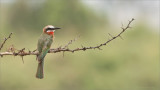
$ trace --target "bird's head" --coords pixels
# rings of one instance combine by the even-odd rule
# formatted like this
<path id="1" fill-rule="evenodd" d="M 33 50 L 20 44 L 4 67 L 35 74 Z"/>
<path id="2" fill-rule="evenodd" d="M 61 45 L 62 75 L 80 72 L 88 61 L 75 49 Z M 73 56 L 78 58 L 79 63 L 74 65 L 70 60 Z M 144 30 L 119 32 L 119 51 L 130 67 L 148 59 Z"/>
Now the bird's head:
<path id="1" fill-rule="evenodd" d="M 59 30 L 57 29 L 61 29 L 60 28 L 52 26 L 53 25 L 48 25 L 43 28 L 43 33 L 45 33 L 49 35 L 54 35 L 54 31 Z"/>

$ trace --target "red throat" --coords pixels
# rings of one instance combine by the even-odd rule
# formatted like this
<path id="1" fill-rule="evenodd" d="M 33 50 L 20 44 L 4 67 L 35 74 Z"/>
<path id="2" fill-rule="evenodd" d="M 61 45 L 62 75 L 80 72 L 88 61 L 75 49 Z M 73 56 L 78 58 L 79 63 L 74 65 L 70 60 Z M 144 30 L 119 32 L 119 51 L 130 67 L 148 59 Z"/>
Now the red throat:
<path id="1" fill-rule="evenodd" d="M 54 32 L 47 32 L 48 35 L 50 35 L 54 36 Z"/>

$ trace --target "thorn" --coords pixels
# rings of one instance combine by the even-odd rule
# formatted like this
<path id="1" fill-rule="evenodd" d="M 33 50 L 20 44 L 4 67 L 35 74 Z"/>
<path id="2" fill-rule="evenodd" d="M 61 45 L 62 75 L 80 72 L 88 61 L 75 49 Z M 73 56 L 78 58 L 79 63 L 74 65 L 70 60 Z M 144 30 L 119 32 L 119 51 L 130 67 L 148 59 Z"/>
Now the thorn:
<path id="1" fill-rule="evenodd" d="M 63 47 L 62 46 L 62 45 L 58 47 L 59 48 Z"/>
<path id="2" fill-rule="evenodd" d="M 121 22 L 122 27 L 123 27 L 123 23 Z"/>
<path id="3" fill-rule="evenodd" d="M 128 28 L 131 28 L 129 29 L 133 28 L 129 26 Z"/>
<path id="4" fill-rule="evenodd" d="M 98 48 L 99 50 L 103 50 L 99 47 Z"/>
<path id="5" fill-rule="evenodd" d="M 124 40 L 120 35 L 118 36 L 123 40 Z"/>
<path id="6" fill-rule="evenodd" d="M 34 53 L 37 49 L 34 49 L 36 50 L 33 50 Z"/>
<path id="7" fill-rule="evenodd" d="M 38 60 L 38 55 L 36 55 L 36 60 Z"/>
<path id="8" fill-rule="evenodd" d="M 81 45 L 82 48 L 85 48 L 83 47 L 85 46 Z"/>
<path id="9" fill-rule="evenodd" d="M 122 30 L 125 30 L 123 29 L 125 28 L 121 27 Z"/>
<path id="10" fill-rule="evenodd" d="M 24 64 L 23 56 L 21 56 L 23 64 Z"/>
<path id="11" fill-rule="evenodd" d="M 0 55 L 2 58 L 3 56 L 4 55 Z"/>
<path id="12" fill-rule="evenodd" d="M 29 55 L 31 52 L 28 48 Z"/>
<path id="13" fill-rule="evenodd" d="M 109 32 L 108 34 L 113 38 L 113 37 Z"/>
<path id="14" fill-rule="evenodd" d="M 63 59 L 64 57 L 64 50 L 63 52 Z"/>
<path id="15" fill-rule="evenodd" d="M 108 35 L 108 40 L 110 40 L 109 36 Z"/>

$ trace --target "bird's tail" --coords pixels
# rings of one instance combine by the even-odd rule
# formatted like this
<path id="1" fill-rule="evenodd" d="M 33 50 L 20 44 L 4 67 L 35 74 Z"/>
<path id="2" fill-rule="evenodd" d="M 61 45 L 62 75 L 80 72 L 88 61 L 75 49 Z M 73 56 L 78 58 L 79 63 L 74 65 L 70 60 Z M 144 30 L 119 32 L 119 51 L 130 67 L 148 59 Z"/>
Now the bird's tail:
<path id="1" fill-rule="evenodd" d="M 42 79 L 44 77 L 43 74 L 43 67 L 44 61 L 42 59 L 42 61 L 38 63 L 38 66 L 36 76 L 37 78 Z"/>

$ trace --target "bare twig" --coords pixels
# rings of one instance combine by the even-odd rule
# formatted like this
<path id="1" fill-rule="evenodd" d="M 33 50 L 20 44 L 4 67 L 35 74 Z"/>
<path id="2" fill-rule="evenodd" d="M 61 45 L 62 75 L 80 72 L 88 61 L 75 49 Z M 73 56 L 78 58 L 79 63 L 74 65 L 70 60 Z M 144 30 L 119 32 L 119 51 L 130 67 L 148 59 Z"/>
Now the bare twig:
<path id="1" fill-rule="evenodd" d="M 4 39 L 4 40 L 0 47 L 0 52 L 1 50 L 8 39 L 11 38 L 12 33 L 10 33 L 8 37 Z"/>
<path id="2" fill-rule="evenodd" d="M 113 35 L 109 34 L 111 37 L 111 39 L 109 39 L 105 42 L 101 44 L 97 45 L 99 46 L 94 46 L 86 47 L 82 46 L 81 48 L 71 49 L 68 48 L 68 45 L 73 44 L 71 43 L 77 39 L 72 40 L 67 44 L 63 47 L 59 47 L 55 49 L 50 49 L 48 53 L 54 53 L 63 52 L 63 53 L 67 51 L 70 52 L 74 53 L 76 51 L 85 51 L 91 49 L 97 49 L 102 50 L 101 47 L 106 45 L 113 40 L 119 37 L 122 38 L 121 36 L 129 27 L 130 29 L 130 25 L 134 20 L 134 18 L 131 19 L 133 20 L 130 20 L 126 27 L 122 27 L 124 26 L 120 27 L 122 28 L 122 31 L 118 34 L 115 36 L 111 36 Z M 16 55 L 20 56 L 33 55 L 38 55 L 39 54 L 38 51 L 34 51 L 36 50 L 27 52 L 23 51 L 26 49 L 24 47 L 23 49 L 18 51 L 19 52 L 2 52 L 1 51 L 0 56 L 7 55 L 11 55 L 18 56 Z"/>
<path id="3" fill-rule="evenodd" d="M 69 41 L 63 48 L 66 49 L 64 48 L 68 48 L 68 46 L 77 40 L 80 36 L 80 34 L 78 37 L 74 38 L 74 39 Z"/>

